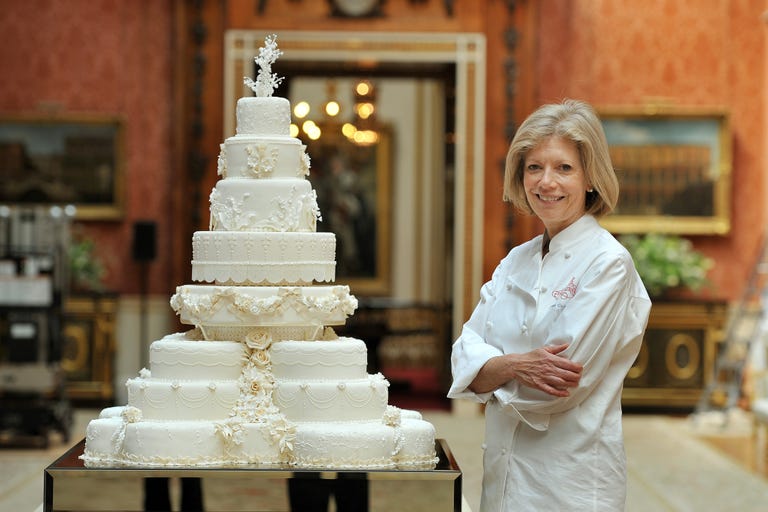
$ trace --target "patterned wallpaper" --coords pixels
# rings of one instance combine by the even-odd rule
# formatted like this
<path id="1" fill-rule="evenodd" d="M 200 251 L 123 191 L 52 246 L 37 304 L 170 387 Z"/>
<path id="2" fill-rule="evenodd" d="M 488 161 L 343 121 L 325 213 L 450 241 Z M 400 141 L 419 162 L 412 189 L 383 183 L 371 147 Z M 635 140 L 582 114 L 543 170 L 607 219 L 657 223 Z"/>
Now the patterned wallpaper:
<path id="1" fill-rule="evenodd" d="M 637 105 L 656 100 L 684 106 L 726 107 L 732 115 L 734 156 L 733 232 L 727 237 L 697 237 L 694 243 L 720 262 L 713 272 L 718 296 L 735 299 L 750 269 L 767 215 L 765 197 L 766 23 L 762 17 L 768 6 L 767 0 L 643 0 L 536 0 L 540 10 L 537 29 L 536 104 L 569 96 L 582 98 L 598 106 Z M 133 221 L 152 218 L 158 222 L 159 260 L 151 265 L 151 292 L 165 294 L 178 283 L 167 282 L 170 247 L 169 197 L 173 189 L 173 170 L 171 158 L 173 4 L 171 0 L 2 0 L 0 20 L 0 71 L 0 112 L 60 110 L 64 112 L 95 112 L 122 115 L 126 122 L 127 162 L 126 216 L 123 222 L 91 222 L 83 227 L 97 242 L 110 271 L 107 285 L 123 293 L 137 292 L 136 267 L 130 256 Z M 489 45 L 504 45 L 495 33 L 489 35 Z M 535 4 L 522 2 L 521 10 Z M 299 18 L 294 28 L 302 29 Z"/>
<path id="2" fill-rule="evenodd" d="M 0 20 L 0 68 L 3 78 L 0 82 L 0 112 L 51 113 L 100 113 L 120 116 L 125 122 L 126 215 L 122 222 L 98 222 L 78 223 L 77 229 L 96 240 L 99 253 L 108 270 L 106 284 L 108 288 L 125 293 L 137 293 L 136 265 L 132 260 L 133 221 L 146 219 L 158 221 L 158 258 L 150 267 L 150 291 L 166 294 L 173 284 L 166 282 L 169 255 L 164 245 L 168 230 L 169 205 L 168 200 L 171 175 L 171 71 L 172 3 L 168 0 L 2 0 Z"/>
<path id="3" fill-rule="evenodd" d="M 721 107 L 730 112 L 733 135 L 733 180 L 732 233 L 725 237 L 696 237 L 695 245 L 716 259 L 719 263 L 711 273 L 717 297 L 736 299 L 753 263 L 767 218 L 765 169 L 766 73 L 766 22 L 762 17 L 768 6 L 766 0 L 699 0 L 692 2 L 673 0 L 645 0 L 641 2 L 609 0 L 540 0 L 538 79 L 540 103 L 570 96 L 584 99 L 597 106 L 634 106 L 657 102 L 678 106 Z"/>

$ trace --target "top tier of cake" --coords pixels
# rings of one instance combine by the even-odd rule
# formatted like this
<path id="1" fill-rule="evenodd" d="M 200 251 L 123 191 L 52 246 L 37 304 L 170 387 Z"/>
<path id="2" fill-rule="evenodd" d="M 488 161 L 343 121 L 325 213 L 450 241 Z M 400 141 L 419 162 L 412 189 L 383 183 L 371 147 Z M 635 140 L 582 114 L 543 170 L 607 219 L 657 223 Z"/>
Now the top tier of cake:
<path id="1" fill-rule="evenodd" d="M 229 138 L 222 145 L 218 164 L 218 174 L 222 177 L 211 192 L 211 231 L 297 232 L 316 232 L 316 220 L 320 217 L 315 193 L 307 179 L 310 165 L 305 146 L 296 138 L 290 136 L 290 103 L 286 98 L 267 97 L 248 97 L 239 99 L 237 105 L 237 135 Z"/>
<path id="2" fill-rule="evenodd" d="M 238 100 L 236 108 L 236 134 L 241 135 L 272 136 L 290 136 L 290 124 L 291 120 L 290 109 L 290 103 L 288 99 L 279 97 L 245 97 Z"/>
<path id="3" fill-rule="evenodd" d="M 283 178 L 304 179 L 309 173 L 309 158 L 306 152 L 306 148 L 299 139 L 290 136 L 290 103 L 286 98 L 270 97 L 244 97 L 237 101 L 237 135 L 228 138 L 221 146 L 218 173 L 222 179 L 252 178 L 256 179 Z"/>

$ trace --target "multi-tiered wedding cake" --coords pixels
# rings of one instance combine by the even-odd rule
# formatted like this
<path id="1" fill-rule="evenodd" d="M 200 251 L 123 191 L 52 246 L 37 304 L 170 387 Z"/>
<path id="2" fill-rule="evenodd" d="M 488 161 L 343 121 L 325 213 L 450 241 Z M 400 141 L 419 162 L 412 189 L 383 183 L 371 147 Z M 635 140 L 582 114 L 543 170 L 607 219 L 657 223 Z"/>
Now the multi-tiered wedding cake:
<path id="1" fill-rule="evenodd" d="M 428 466 L 435 463 L 435 428 L 417 413 L 388 405 L 388 382 L 381 374 L 367 375 L 367 348 L 362 340 L 337 336 L 330 326 L 343 324 L 358 304 L 346 286 L 311 284 L 335 280 L 335 235 L 315 232 L 319 214 L 315 193 L 307 179 L 310 161 L 300 140 L 290 137 L 290 104 L 286 98 L 271 97 L 279 80 L 270 67 L 281 53 L 271 35 L 255 59 L 260 68 L 256 82 L 245 79 L 257 96 L 238 99 L 236 112 L 237 133 L 222 144 L 217 173 L 221 176 L 210 196 L 210 230 L 193 234 L 192 278 L 195 282 L 211 283 L 179 286 L 170 303 L 183 323 L 196 326 L 191 331 L 169 335 L 150 344 L 150 369 L 127 381 L 128 405 L 105 409 L 88 425 L 83 459 L 88 466 L 149 465 L 293 464 L 304 467 L 355 468 L 411 465 Z"/>

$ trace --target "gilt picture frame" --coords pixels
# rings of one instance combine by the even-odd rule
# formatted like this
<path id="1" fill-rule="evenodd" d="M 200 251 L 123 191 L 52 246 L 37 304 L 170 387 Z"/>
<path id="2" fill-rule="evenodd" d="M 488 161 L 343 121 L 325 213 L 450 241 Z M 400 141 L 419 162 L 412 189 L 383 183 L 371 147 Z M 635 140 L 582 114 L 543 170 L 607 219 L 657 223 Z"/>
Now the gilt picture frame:
<path id="1" fill-rule="evenodd" d="M 118 220 L 124 216 L 124 124 L 119 117 L 103 115 L 63 114 L 44 115 L 36 114 L 17 114 L 13 115 L 0 115 L 0 205 L 74 205 L 76 220 Z"/>
<path id="2" fill-rule="evenodd" d="M 731 230 L 730 209 L 732 153 L 728 112 L 723 110 L 667 108 L 602 108 L 599 112 L 608 143 L 612 162 L 620 184 L 620 197 L 616 210 L 601 221 L 608 231 L 619 234 L 652 232 L 685 235 L 725 235 Z"/>
<path id="3" fill-rule="evenodd" d="M 387 296 L 391 291 L 391 151 L 392 129 L 388 125 L 380 124 L 376 127 L 377 141 L 369 144 L 357 144 L 341 134 L 341 126 L 327 123 L 318 123 L 322 136 L 316 140 L 304 140 L 311 162 L 309 179 L 316 193 L 322 218 L 318 223 L 317 231 L 336 233 L 336 283 L 349 285 L 353 293 L 365 296 Z"/>

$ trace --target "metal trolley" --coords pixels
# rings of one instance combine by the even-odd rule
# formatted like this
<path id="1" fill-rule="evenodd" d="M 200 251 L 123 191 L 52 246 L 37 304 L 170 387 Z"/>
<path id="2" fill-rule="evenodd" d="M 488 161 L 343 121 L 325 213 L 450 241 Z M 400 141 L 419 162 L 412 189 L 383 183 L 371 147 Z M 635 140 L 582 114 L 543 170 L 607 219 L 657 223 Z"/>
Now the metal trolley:
<path id="1" fill-rule="evenodd" d="M 61 326 L 63 300 L 67 291 L 68 275 L 68 255 L 70 224 L 74 211 L 73 207 L 16 207 L 0 206 L 0 445 L 48 447 L 50 433 L 57 430 L 68 442 L 72 420 L 72 410 L 66 395 L 63 372 L 60 366 L 62 341 Z"/>

